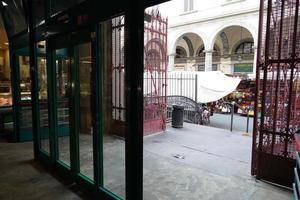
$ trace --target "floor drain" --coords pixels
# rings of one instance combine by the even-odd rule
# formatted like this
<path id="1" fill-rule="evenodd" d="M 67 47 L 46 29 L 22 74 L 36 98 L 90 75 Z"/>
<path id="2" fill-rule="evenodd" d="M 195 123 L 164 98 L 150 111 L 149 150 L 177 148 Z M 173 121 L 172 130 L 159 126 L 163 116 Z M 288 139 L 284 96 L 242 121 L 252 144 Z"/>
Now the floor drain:
<path id="1" fill-rule="evenodd" d="M 185 156 L 178 154 L 172 156 L 179 159 L 184 159 L 185 157 Z"/>

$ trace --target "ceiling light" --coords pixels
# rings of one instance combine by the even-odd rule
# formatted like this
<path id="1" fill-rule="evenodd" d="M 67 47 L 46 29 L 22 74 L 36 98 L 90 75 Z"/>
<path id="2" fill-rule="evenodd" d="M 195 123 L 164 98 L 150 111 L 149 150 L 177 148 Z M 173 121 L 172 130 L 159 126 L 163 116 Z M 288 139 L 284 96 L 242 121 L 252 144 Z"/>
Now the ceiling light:
<path id="1" fill-rule="evenodd" d="M 3 44 L 8 45 L 10 44 L 6 42 Z"/>
<path id="2" fill-rule="evenodd" d="M 8 4 L 6 2 L 2 1 L 2 5 L 4 6 L 8 6 Z"/>

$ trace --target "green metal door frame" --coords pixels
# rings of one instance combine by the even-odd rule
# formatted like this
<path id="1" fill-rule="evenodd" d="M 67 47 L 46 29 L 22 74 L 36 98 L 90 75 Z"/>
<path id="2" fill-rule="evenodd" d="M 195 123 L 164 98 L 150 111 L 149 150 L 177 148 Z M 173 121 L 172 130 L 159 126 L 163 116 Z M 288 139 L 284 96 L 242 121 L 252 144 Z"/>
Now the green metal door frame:
<path id="1" fill-rule="evenodd" d="M 143 86 L 143 58 L 143 27 L 144 9 L 149 6 L 160 3 L 167 0 L 140 0 L 112 1 L 103 7 L 103 2 L 95 0 L 85 1 L 67 10 L 52 16 L 50 15 L 51 5 L 51 1 L 45 1 L 45 23 L 35 28 L 32 4 L 34 0 L 29 0 L 27 4 L 29 5 L 28 18 L 30 38 L 31 74 L 32 85 L 33 121 L 33 131 L 35 135 L 34 142 L 35 159 L 50 161 L 52 167 L 65 171 L 70 178 L 76 179 L 75 181 L 83 185 L 90 186 L 100 199 L 119 199 L 103 187 L 103 157 L 102 136 L 103 132 L 102 111 L 102 98 L 101 94 L 102 90 L 103 71 L 103 42 L 102 31 L 98 22 L 120 14 L 125 13 L 126 22 L 125 23 L 125 64 L 126 106 L 127 110 L 126 115 L 126 195 L 127 199 L 142 199 L 143 185 L 142 181 L 143 167 L 143 94 L 142 90 Z M 58 155 L 57 146 L 57 142 L 56 95 L 55 91 L 56 85 L 55 67 L 55 55 L 49 41 L 54 41 L 63 34 L 70 34 L 74 31 L 78 31 L 88 26 L 92 27 L 90 30 L 94 35 L 92 39 L 92 57 L 93 61 L 92 68 L 93 93 L 92 100 L 94 108 L 92 113 L 93 117 L 94 159 L 94 176 L 95 184 L 91 186 L 76 174 L 72 174 L 67 168 L 57 166 Z M 46 56 L 47 60 L 48 88 L 49 127 L 50 151 L 50 158 L 41 159 L 43 154 L 39 147 L 39 116 L 38 109 L 39 103 L 38 99 L 36 62 L 37 54 L 33 46 L 37 40 L 47 40 L 47 52 Z M 27 38 L 27 30 L 22 34 L 16 35 L 10 38 L 10 42 L 15 49 L 18 44 L 24 44 L 23 36 Z M 19 95 L 18 86 L 14 90 L 14 97 Z M 48 34 L 48 30 L 54 30 L 54 34 Z M 15 128 L 20 124 L 16 119 Z M 14 68 L 12 74 L 18 74 Z M 75 155 L 72 159 L 78 161 Z M 1 11 L 4 7 L 0 4 Z M 18 112 L 18 104 L 15 105 Z M 14 85 L 19 82 L 14 81 Z M 14 98 L 14 103 L 18 100 Z M 76 150 L 72 154 L 76 155 Z M 78 19 L 86 19 L 81 21 Z M 14 76 L 11 80 L 15 80 Z M 74 170 L 74 173 L 79 170 Z"/>
<path id="2" fill-rule="evenodd" d="M 53 112 L 49 112 L 51 134 L 50 140 L 51 152 L 51 159 L 54 166 L 56 168 L 63 173 L 65 173 L 73 180 L 84 187 L 91 190 L 95 191 L 94 181 L 80 173 L 79 142 L 79 135 L 80 127 L 78 121 L 80 121 L 80 97 L 79 66 L 78 45 L 89 42 L 92 44 L 92 54 L 94 54 L 95 53 L 94 44 L 91 40 L 90 29 L 88 29 L 87 34 L 80 35 L 80 40 L 68 39 L 64 39 L 70 35 L 63 36 L 57 39 L 48 41 L 53 45 L 48 45 L 47 54 L 50 60 L 48 70 L 48 75 L 50 78 L 48 88 L 49 96 L 51 96 L 48 101 L 49 107 Z M 71 68 L 70 73 L 72 89 L 71 90 L 71 95 L 69 100 L 70 128 L 70 166 L 68 166 L 58 159 L 58 131 L 57 106 L 55 102 L 57 102 L 56 93 L 56 79 L 55 62 L 56 58 L 55 53 L 55 49 L 65 48 L 68 49 L 68 56 L 71 60 Z M 100 143 L 94 140 L 100 139 L 96 132 L 94 132 L 93 139 L 93 151 L 96 152 Z M 94 116 L 99 115 L 97 109 L 92 109 L 93 113 L 91 114 Z M 97 172 L 94 175 L 94 180 L 99 180 L 99 173 Z M 98 159 L 94 155 L 94 163 L 99 163 Z M 95 125 L 96 120 L 93 119 L 93 129 L 96 130 Z M 94 170 L 98 172 L 98 167 L 94 165 Z M 96 56 L 92 55 L 92 56 L 94 62 Z M 91 68 L 95 69 L 95 64 L 93 64 Z M 99 181 L 95 181 L 98 185 Z M 60 42 L 64 40 L 64 43 Z M 93 75 L 92 78 L 96 78 Z"/>
<path id="3" fill-rule="evenodd" d="M 102 98 L 103 65 L 103 39 L 101 25 L 97 24 L 94 28 L 88 29 L 88 35 L 86 34 L 78 40 L 62 39 L 66 36 L 53 40 L 53 39 L 47 41 L 47 57 L 48 81 L 48 92 L 49 96 L 48 100 L 50 137 L 50 149 L 51 161 L 45 161 L 47 162 L 51 162 L 54 168 L 85 188 L 93 191 L 96 195 L 105 199 L 121 199 L 103 187 L 103 153 Z M 80 173 L 79 140 L 78 134 L 80 129 L 78 121 L 80 121 L 80 95 L 78 61 L 78 45 L 88 42 L 91 42 L 92 56 L 92 70 L 91 74 L 92 94 L 91 98 L 92 108 L 93 144 L 94 181 Z M 71 159 L 70 166 L 68 166 L 58 159 L 58 149 L 57 104 L 56 91 L 55 50 L 60 48 L 67 48 L 69 53 L 68 57 L 70 57 L 72 61 L 71 68 L 71 85 L 73 85 L 70 103 L 70 112 L 71 122 L 70 137 L 70 155 Z M 61 43 L 61 41 L 65 41 L 65 43 Z"/>
<path id="4" fill-rule="evenodd" d="M 20 76 L 20 66 L 19 57 L 22 56 L 30 56 L 28 51 L 28 47 L 16 50 L 10 52 L 12 52 L 10 56 L 12 73 L 11 72 L 12 76 L 11 78 L 12 82 L 13 105 L 14 126 L 13 137 L 13 141 L 16 142 L 23 142 L 21 135 L 22 134 L 20 130 L 20 119 L 21 105 L 22 99 L 21 101 Z M 45 54 L 40 53 L 36 56 L 41 57 L 45 57 Z M 33 105 L 31 101 L 31 108 L 32 106 Z"/>
<path id="5" fill-rule="evenodd" d="M 11 54 L 10 53 L 11 67 L 11 75 L 12 85 L 13 105 L 13 117 L 14 121 L 13 136 L 13 141 L 18 142 L 19 142 L 20 138 L 19 136 L 20 128 L 20 120 L 19 116 L 20 112 L 20 103 L 21 99 L 20 92 L 20 78 L 19 59 L 19 51 L 21 50 L 16 51 L 10 50 Z"/>

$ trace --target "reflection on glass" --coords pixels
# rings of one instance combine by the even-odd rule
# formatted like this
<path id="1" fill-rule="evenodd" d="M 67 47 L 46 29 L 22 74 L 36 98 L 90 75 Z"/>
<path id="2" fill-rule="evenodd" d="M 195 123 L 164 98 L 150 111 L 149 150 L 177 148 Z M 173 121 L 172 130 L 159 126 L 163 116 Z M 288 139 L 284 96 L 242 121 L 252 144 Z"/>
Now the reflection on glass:
<path id="1" fill-rule="evenodd" d="M 30 140 L 32 139 L 32 119 L 31 98 L 31 88 L 30 71 L 29 56 L 19 56 L 19 61 L 20 81 L 20 96 L 21 100 L 20 105 L 20 139 L 21 141 Z"/>
<path id="2" fill-rule="evenodd" d="M 102 94 L 103 98 L 102 103 L 103 113 L 102 117 L 104 126 L 103 127 L 103 172 L 104 178 L 103 182 L 106 189 L 125 199 L 125 144 L 124 140 L 125 126 L 125 94 L 124 81 L 125 76 L 123 59 L 124 33 L 124 17 L 118 17 L 109 21 L 102 23 L 102 28 L 110 30 L 112 27 L 112 32 L 104 31 L 106 33 L 105 37 L 104 52 L 113 52 L 112 57 L 105 55 L 105 64 L 103 74 L 103 87 Z"/>
<path id="3" fill-rule="evenodd" d="M 5 106 L 11 106 L 12 104 L 12 95 L 10 75 L 10 70 L 9 49 L 7 48 L 3 48 L 1 49 L 0 50 L 0 55 L 2 55 L 2 59 L 0 56 L 0 107 Z M 7 38 L 5 33 L 1 33 L 1 30 L 0 33 L 0 38 L 3 38 L 4 41 L 7 42 Z M 7 44 L 9 43 L 4 43 L 4 45 Z M 1 18 L 0 20 L 1 22 Z"/>
<path id="4" fill-rule="evenodd" d="M 29 56 L 19 56 L 19 61 L 20 79 L 20 84 L 21 100 L 31 100 L 31 86 L 30 73 L 30 69 Z"/>
<path id="5" fill-rule="evenodd" d="M 3 13 L 6 24 L 7 23 L 5 27 L 9 37 L 16 34 L 22 31 L 26 30 L 27 26 L 26 20 L 25 11 L 24 5 L 22 0 L 15 0 L 13 1 L 7 1 L 5 2 L 6 4 L 7 5 L 3 6 Z M 3 5 L 3 3 L 4 1 L 1 1 Z"/>
<path id="6" fill-rule="evenodd" d="M 46 5 L 44 0 L 34 0 L 33 2 L 32 0 L 32 5 L 34 12 L 33 11 L 34 18 L 36 25 L 37 26 L 43 23 L 45 19 L 45 7 Z"/>
<path id="7" fill-rule="evenodd" d="M 47 99 L 48 101 L 47 84 L 47 70 L 46 59 L 43 55 L 41 57 L 39 53 L 37 58 L 38 78 L 38 89 L 39 103 L 39 107 L 40 113 L 39 111 L 40 117 L 40 130 L 41 148 L 48 153 L 50 153 L 49 144 L 49 129 L 48 110 L 48 106 Z M 46 44 L 43 42 L 39 42 L 37 46 L 38 52 L 42 52 L 39 50 Z"/>
<path id="8" fill-rule="evenodd" d="M 89 43 L 78 45 L 78 54 L 79 66 L 78 64 L 80 87 L 80 122 L 79 143 L 80 165 L 80 173 L 81 173 L 90 178 L 93 179 L 93 139 L 92 124 L 91 101 L 91 66 L 92 68 L 91 61 L 91 46 L 92 45 Z"/>
<path id="9" fill-rule="evenodd" d="M 53 14 L 57 13 L 61 11 L 63 11 L 71 7 L 84 1 L 85 0 L 62 0 L 64 1 L 60 0 L 52 0 L 51 3 L 51 14 Z"/>
<path id="10" fill-rule="evenodd" d="M 70 136 L 69 138 L 70 132 L 69 104 L 70 94 L 70 59 L 67 52 L 67 49 L 57 49 L 56 52 L 56 92 L 57 98 L 56 102 L 57 108 L 57 127 L 58 143 L 59 159 L 68 165 L 70 165 Z"/>

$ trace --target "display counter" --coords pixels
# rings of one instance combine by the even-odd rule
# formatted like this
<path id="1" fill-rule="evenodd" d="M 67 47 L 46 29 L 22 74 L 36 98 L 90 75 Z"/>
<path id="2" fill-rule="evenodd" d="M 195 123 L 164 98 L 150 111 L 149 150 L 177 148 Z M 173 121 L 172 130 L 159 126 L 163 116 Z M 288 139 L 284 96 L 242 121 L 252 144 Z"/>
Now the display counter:
<path id="1" fill-rule="evenodd" d="M 11 85 L 10 81 L 0 81 L 0 107 L 7 106 L 11 106 L 12 104 L 12 98 L 11 89 Z"/>
<path id="2" fill-rule="evenodd" d="M 8 106 L 12 106 L 12 98 L 10 93 L 5 94 L 1 93 L 3 94 L 0 94 L 0 108 L 3 107 Z"/>

